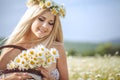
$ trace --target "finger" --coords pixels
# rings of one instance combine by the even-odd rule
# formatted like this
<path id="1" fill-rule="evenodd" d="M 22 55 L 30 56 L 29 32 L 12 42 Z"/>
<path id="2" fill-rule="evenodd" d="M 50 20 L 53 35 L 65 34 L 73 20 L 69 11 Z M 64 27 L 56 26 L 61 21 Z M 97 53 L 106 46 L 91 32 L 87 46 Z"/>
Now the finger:
<path id="1" fill-rule="evenodd" d="M 49 78 L 49 72 L 47 71 L 43 71 L 45 70 L 41 71 L 41 73 L 43 76 L 44 77 Z"/>
<path id="2" fill-rule="evenodd" d="M 42 70 L 48 71 L 48 70 L 42 67 L 38 67 L 37 69 L 41 71 Z"/>
<path id="3" fill-rule="evenodd" d="M 49 79 L 43 78 L 41 79 L 43 80 L 47 80 Z"/>
<path id="4" fill-rule="evenodd" d="M 29 74 L 28 76 L 28 73 L 14 73 L 14 76 L 19 79 L 23 79 L 21 80 L 25 79 L 32 78 Z"/>

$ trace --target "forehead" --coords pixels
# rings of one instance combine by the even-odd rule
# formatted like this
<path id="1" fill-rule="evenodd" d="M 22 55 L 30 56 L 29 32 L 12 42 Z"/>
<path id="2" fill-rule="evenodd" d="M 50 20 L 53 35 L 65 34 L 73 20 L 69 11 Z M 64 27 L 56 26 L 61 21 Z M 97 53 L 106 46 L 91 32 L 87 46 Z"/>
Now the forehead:
<path id="1" fill-rule="evenodd" d="M 49 20 L 54 20 L 54 16 L 55 17 L 50 11 L 46 11 L 41 15 L 38 17 L 44 17 Z"/>

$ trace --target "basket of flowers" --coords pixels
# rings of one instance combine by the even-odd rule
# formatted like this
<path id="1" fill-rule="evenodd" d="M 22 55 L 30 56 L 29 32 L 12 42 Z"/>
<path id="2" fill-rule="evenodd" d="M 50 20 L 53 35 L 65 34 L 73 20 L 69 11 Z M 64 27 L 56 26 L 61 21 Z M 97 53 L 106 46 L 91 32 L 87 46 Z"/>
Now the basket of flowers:
<path id="1" fill-rule="evenodd" d="M 42 73 L 41 75 L 40 71 L 35 70 L 39 67 L 43 67 L 46 68 L 50 66 L 52 63 L 56 63 L 56 59 L 59 58 L 59 54 L 57 49 L 53 48 L 51 48 L 49 49 L 42 45 L 39 45 L 33 48 L 27 49 L 27 50 L 19 46 L 9 45 L 8 46 L 4 46 L 0 47 L 0 49 L 4 48 L 5 47 L 14 47 L 22 50 L 22 52 L 16 57 L 15 58 L 15 59 L 11 61 L 6 65 L 7 67 L 7 69 L 5 70 L 1 70 L 0 73 L 0 77 L 4 76 L 2 75 L 6 75 L 6 76 L 13 73 L 14 72 L 27 72 L 28 74 L 28 75 L 32 76 L 32 79 L 26 79 L 29 80 L 41 80 L 42 78 Z"/>

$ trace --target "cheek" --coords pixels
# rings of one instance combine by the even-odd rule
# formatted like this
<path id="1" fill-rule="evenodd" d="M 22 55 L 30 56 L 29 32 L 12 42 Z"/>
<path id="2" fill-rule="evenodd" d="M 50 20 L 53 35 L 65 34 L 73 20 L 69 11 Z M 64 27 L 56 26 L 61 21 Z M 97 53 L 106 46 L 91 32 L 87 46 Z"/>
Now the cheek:
<path id="1" fill-rule="evenodd" d="M 32 25 L 31 26 L 31 31 L 35 31 L 40 27 L 40 23 L 38 21 L 34 21 Z"/>
<path id="2" fill-rule="evenodd" d="M 53 28 L 54 27 L 49 26 L 49 32 L 52 32 Z"/>

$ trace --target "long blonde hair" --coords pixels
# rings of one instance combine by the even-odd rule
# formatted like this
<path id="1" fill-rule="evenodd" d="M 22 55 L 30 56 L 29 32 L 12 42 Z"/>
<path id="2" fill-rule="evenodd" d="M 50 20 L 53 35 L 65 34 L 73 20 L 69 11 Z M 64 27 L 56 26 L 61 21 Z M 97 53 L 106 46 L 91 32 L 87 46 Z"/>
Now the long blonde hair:
<path id="1" fill-rule="evenodd" d="M 29 8 L 28 9 L 25 13 L 16 27 L 12 33 L 9 37 L 5 44 L 6 45 L 14 44 L 16 43 L 24 37 L 29 31 L 33 21 L 34 21 L 36 17 L 42 14 L 46 11 L 45 9 L 41 9 L 38 5 L 35 5 Z M 47 38 L 39 39 L 39 44 L 41 44 L 41 43 L 45 45 L 46 47 L 50 47 L 54 41 L 58 42 L 63 43 L 63 37 L 61 23 L 59 17 L 59 15 L 56 15 L 55 18 L 55 23 L 53 29 L 51 33 Z M 33 42 L 35 42 L 34 40 Z"/>

